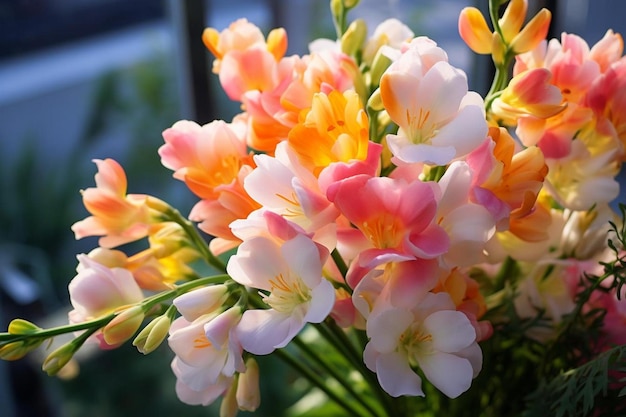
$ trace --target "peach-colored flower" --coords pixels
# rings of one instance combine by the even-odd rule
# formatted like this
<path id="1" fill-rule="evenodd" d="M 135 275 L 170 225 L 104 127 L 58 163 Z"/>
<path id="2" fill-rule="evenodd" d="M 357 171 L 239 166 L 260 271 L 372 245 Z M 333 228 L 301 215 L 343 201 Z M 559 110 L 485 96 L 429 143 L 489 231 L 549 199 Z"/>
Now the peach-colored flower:
<path id="1" fill-rule="evenodd" d="M 217 240 L 213 245 L 224 250 L 239 241 L 229 231 L 228 224 L 238 218 L 244 218 L 251 212 L 260 207 L 244 190 L 243 181 L 255 165 L 246 147 L 245 130 L 241 128 L 242 120 L 237 119 L 231 124 L 221 121 L 215 121 L 202 126 L 190 121 L 179 121 L 162 133 L 166 142 L 159 150 L 163 165 L 175 171 L 174 177 L 185 182 L 192 191 L 202 199 L 190 212 L 190 220 L 201 222 L 199 227 L 207 233 L 224 240 Z"/>
<path id="2" fill-rule="evenodd" d="M 266 40 L 258 27 L 250 22 L 246 19 L 242 18 L 230 24 L 229 27 L 220 32 L 213 28 L 206 28 L 202 35 L 202 39 L 205 45 L 213 54 L 216 58 L 214 65 L 214 73 L 220 72 L 220 62 L 227 53 L 234 51 L 244 51 L 257 48 L 269 51 L 276 61 L 280 60 L 284 55 L 287 49 L 287 36 L 285 30 L 281 28 L 275 29 L 269 33 Z"/>
<path id="3" fill-rule="evenodd" d="M 98 168 L 98 172 L 95 176 L 96 186 L 82 191 L 84 205 L 91 215 L 83 220 L 76 222 L 72 227 L 77 240 L 89 236 L 102 236 L 98 242 L 101 246 L 110 248 L 137 240 L 147 236 L 151 225 L 159 221 L 157 213 L 149 207 L 150 200 L 157 201 L 154 197 L 138 194 L 126 194 L 127 186 L 127 180 L 123 168 L 115 161 L 111 159 L 94 160 Z"/>
<path id="4" fill-rule="evenodd" d="M 413 40 L 406 51 L 389 67 L 381 79 L 380 90 L 382 102 L 390 117 L 399 127 L 397 134 L 388 134 L 386 140 L 389 148 L 397 161 L 404 163 L 422 162 L 434 165 L 446 165 L 453 159 L 465 155 L 477 147 L 486 137 L 487 131 L 482 98 L 476 93 L 468 91 L 466 75 L 460 70 L 452 66 L 444 59 L 432 53 L 424 53 L 436 48 L 436 44 L 430 39 L 422 37 Z"/>

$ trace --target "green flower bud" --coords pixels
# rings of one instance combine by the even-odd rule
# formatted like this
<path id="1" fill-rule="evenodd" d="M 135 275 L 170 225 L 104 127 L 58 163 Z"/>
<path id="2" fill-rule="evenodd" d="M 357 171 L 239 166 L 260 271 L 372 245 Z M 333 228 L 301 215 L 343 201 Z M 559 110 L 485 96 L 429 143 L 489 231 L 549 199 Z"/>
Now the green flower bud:
<path id="1" fill-rule="evenodd" d="M 38 332 L 41 328 L 30 322 L 26 320 L 22 319 L 15 319 L 10 322 L 8 329 L 8 333 L 16 335 L 23 335 L 34 334 Z"/>
<path id="2" fill-rule="evenodd" d="M 9 343 L 5 344 L 0 347 L 0 359 L 9 361 L 18 360 L 22 358 L 27 354 L 38 347 L 42 343 L 43 339 L 37 339 L 35 340 L 23 340 Z"/>
<path id="3" fill-rule="evenodd" d="M 167 336 L 171 325 L 171 320 L 166 314 L 161 316 L 157 317 L 144 327 L 134 340 L 132 344 L 143 354 L 148 354 L 152 352 L 161 345 Z"/>
<path id="4" fill-rule="evenodd" d="M 361 49 L 367 36 L 367 27 L 365 21 L 361 19 L 357 19 L 351 23 L 341 38 L 341 48 L 344 53 L 351 56 L 355 56 L 357 52 Z"/>
<path id="5" fill-rule="evenodd" d="M 54 376 L 72 359 L 74 354 L 82 344 L 82 342 L 77 344 L 75 339 L 58 348 L 49 355 L 45 360 L 42 366 L 42 370 L 46 372 L 50 376 Z"/>

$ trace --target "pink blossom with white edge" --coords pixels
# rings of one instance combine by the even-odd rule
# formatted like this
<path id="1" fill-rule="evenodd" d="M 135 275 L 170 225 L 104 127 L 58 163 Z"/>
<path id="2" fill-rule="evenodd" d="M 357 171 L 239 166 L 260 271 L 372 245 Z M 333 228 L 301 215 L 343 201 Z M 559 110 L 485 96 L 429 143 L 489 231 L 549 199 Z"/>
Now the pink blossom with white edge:
<path id="1" fill-rule="evenodd" d="M 412 307 L 385 305 L 370 314 L 367 325 L 367 334 L 371 338 L 364 351 L 364 360 L 369 369 L 377 373 L 378 380 L 384 390 L 392 396 L 397 397 L 403 395 L 424 396 L 421 379 L 411 368 L 415 366 L 420 368 L 431 383 L 450 398 L 456 398 L 468 389 L 482 366 L 482 353 L 476 341 L 476 330 L 466 315 L 456 309 L 448 293 L 429 293 L 420 301 L 414 302 Z"/>
<path id="2" fill-rule="evenodd" d="M 259 289 L 262 300 L 271 308 L 248 310 L 244 313 L 237 327 L 237 336 L 245 350 L 254 354 L 262 355 L 271 353 L 274 349 L 286 346 L 293 338 L 308 322 L 319 323 L 327 317 L 333 307 L 335 299 L 335 292 L 332 284 L 322 276 L 322 267 L 328 256 L 328 251 L 303 234 L 299 234 L 281 245 L 272 239 L 262 236 L 254 237 L 243 242 L 238 249 L 237 254 L 231 257 L 227 266 L 227 272 L 236 281 L 243 285 Z"/>
<path id="3" fill-rule="evenodd" d="M 467 79 L 465 73 L 449 64 L 445 54 L 436 53 L 439 48 L 427 38 L 417 38 L 397 60 L 392 63 L 381 78 L 380 91 L 383 104 L 390 117 L 399 127 L 397 134 L 387 134 L 387 144 L 397 163 L 409 163 L 422 162 L 433 165 L 446 165 L 453 159 L 466 155 L 481 144 L 485 140 L 488 129 L 485 117 L 483 100 L 477 93 L 468 91 Z"/>
<path id="4" fill-rule="evenodd" d="M 77 274 L 68 285 L 71 304 L 74 308 L 69 314 L 69 323 L 81 323 L 111 313 L 118 308 L 140 302 L 144 299 L 143 292 L 136 282 L 131 272 L 122 268 L 109 268 L 82 254 L 77 257 L 79 261 L 77 268 Z M 97 340 L 103 349 L 115 347 L 107 344 L 102 337 L 101 332 L 97 332 L 93 340 Z"/>

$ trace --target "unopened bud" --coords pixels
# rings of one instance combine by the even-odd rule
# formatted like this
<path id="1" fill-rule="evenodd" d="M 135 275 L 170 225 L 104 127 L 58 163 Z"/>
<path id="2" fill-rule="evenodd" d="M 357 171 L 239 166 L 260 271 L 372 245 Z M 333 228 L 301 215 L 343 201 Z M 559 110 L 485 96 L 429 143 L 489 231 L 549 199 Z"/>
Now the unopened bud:
<path id="1" fill-rule="evenodd" d="M 240 374 L 236 392 L 236 398 L 239 409 L 246 411 L 254 411 L 259 407 L 260 403 L 259 376 L 259 368 L 256 360 L 251 356 L 246 362 L 246 371 Z"/>
<path id="2" fill-rule="evenodd" d="M 45 360 L 42 366 L 42 370 L 46 372 L 50 376 L 54 376 L 69 362 L 82 343 L 78 344 L 76 342 L 77 338 L 58 348 L 49 355 Z"/>
<path id="3" fill-rule="evenodd" d="M 379 111 L 384 110 L 384 106 L 382 100 L 380 92 L 380 89 L 376 89 L 371 95 L 368 100 L 367 104 L 368 108 L 369 108 L 375 111 Z"/>
<path id="4" fill-rule="evenodd" d="M 351 9 L 355 7 L 359 4 L 360 0 L 343 0 L 343 4 L 346 9 Z"/>
<path id="5" fill-rule="evenodd" d="M 391 64 L 392 60 L 384 53 L 385 47 L 379 48 L 374 57 L 370 71 L 371 81 L 371 86 L 378 86 L 381 78 L 384 73 Z"/>
<path id="6" fill-rule="evenodd" d="M 162 315 L 151 321 L 137 336 L 134 340 L 133 343 L 141 353 L 148 354 L 152 352 L 161 345 L 167 336 L 170 328 L 171 322 L 170 318 L 165 315 Z"/>
<path id="7" fill-rule="evenodd" d="M 499 20 L 499 25 L 501 29 L 505 42 L 510 42 L 519 32 L 525 20 L 527 12 L 527 0 L 511 0 L 507 6 L 503 15 Z"/>
<path id="8" fill-rule="evenodd" d="M 546 39 L 551 21 L 551 11 L 542 8 L 511 42 L 510 48 L 517 54 L 527 52 L 535 48 L 542 40 Z"/>
<path id="9" fill-rule="evenodd" d="M 237 387 L 238 379 L 233 377 L 233 382 L 226 392 L 224 396 L 220 405 L 219 416 L 222 417 L 235 417 L 238 412 L 238 408 L 236 396 Z"/>
<path id="10" fill-rule="evenodd" d="M 23 358 L 27 354 L 36 348 L 42 343 L 43 339 L 37 340 L 24 340 L 13 342 L 8 343 L 0 347 L 0 359 L 10 361 L 18 360 Z"/>
<path id="11" fill-rule="evenodd" d="M 8 329 L 8 333 L 15 335 L 23 335 L 34 334 L 38 332 L 41 328 L 30 322 L 26 320 L 22 319 L 15 319 L 10 322 Z"/>
<path id="12" fill-rule="evenodd" d="M 358 51 L 361 50 L 367 35 L 367 27 L 365 21 L 361 19 L 355 19 L 348 27 L 341 39 L 341 48 L 344 53 L 351 56 L 355 56 Z"/>
<path id="13" fill-rule="evenodd" d="M 504 63 L 505 55 L 505 47 L 503 42 L 497 32 L 494 32 L 492 38 L 492 58 L 495 65 L 498 66 Z"/>
<path id="14" fill-rule="evenodd" d="M 142 306 L 133 306 L 121 312 L 110 322 L 104 327 L 102 331 L 105 342 L 110 345 L 115 346 L 124 342 L 134 335 L 141 325 L 145 316 Z"/>

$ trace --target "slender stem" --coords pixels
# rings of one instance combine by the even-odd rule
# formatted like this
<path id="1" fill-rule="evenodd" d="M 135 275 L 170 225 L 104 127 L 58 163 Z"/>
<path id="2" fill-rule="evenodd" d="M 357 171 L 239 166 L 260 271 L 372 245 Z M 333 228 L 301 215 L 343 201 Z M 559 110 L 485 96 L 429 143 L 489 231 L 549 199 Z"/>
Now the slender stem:
<path id="1" fill-rule="evenodd" d="M 344 376 L 340 374 L 338 370 L 329 363 L 325 361 L 323 357 L 315 352 L 297 336 L 294 340 L 294 344 L 306 354 L 310 359 L 314 361 L 347 390 L 353 397 L 355 399 L 374 416 L 379 416 L 378 411 L 371 406 L 365 399 L 365 398 L 357 393 L 352 386 L 352 385 Z"/>
<path id="2" fill-rule="evenodd" d="M 120 311 L 79 323 L 60 326 L 47 329 L 41 329 L 34 333 L 22 334 L 0 333 L 0 342 L 10 342 L 31 339 L 46 339 L 63 334 L 72 333 L 78 331 L 102 328 L 112 320 Z M 192 289 L 199 286 L 205 285 L 222 283 L 231 278 L 227 275 L 218 275 L 198 279 L 193 281 L 187 282 L 171 290 L 162 292 L 147 298 L 137 305 L 143 305 L 146 311 L 155 305 L 176 297 L 187 292 Z"/>
<path id="3" fill-rule="evenodd" d="M 106 325 L 115 317 L 116 313 L 111 313 L 111 314 L 80 323 L 55 327 L 48 329 L 43 329 L 39 330 L 35 333 L 23 334 L 0 333 L 0 342 L 11 342 L 32 339 L 45 339 L 64 334 L 95 328 L 100 328 Z"/>
<path id="4" fill-rule="evenodd" d="M 301 375 L 307 379 L 310 383 L 321 390 L 332 400 L 347 411 L 350 416 L 360 417 L 364 417 L 364 416 L 361 410 L 356 408 L 344 398 L 329 388 L 319 376 L 283 349 L 279 349 L 275 351 L 279 358 L 280 358 L 293 368 Z"/>
<path id="5" fill-rule="evenodd" d="M 374 373 L 369 370 L 365 365 L 362 358 L 362 349 L 364 349 L 364 343 L 362 343 L 363 347 L 360 351 L 355 347 L 353 342 L 343 330 L 333 321 L 325 323 L 332 334 L 339 342 L 339 346 L 345 347 L 348 352 L 348 356 L 352 359 L 352 363 L 365 379 L 373 392 L 378 396 L 381 401 L 381 405 L 385 408 L 390 415 L 394 415 L 389 396 L 383 391 Z"/>
<path id="6" fill-rule="evenodd" d="M 334 261 L 339 271 L 344 278 L 345 279 L 348 269 L 348 268 L 344 260 L 340 254 L 338 253 L 337 249 L 334 249 L 331 253 L 332 258 Z"/>

